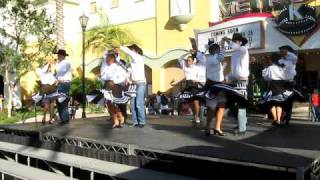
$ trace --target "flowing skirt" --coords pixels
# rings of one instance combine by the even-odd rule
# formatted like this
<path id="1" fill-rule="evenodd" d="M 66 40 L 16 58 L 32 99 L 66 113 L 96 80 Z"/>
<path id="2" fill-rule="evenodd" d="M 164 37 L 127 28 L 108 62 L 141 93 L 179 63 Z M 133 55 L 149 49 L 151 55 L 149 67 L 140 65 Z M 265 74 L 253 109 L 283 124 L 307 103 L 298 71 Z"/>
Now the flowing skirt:
<path id="1" fill-rule="evenodd" d="M 136 85 L 132 84 L 125 86 L 117 84 L 115 84 L 111 87 L 107 87 L 106 89 L 96 90 L 92 92 L 88 95 L 86 97 L 88 101 L 89 102 L 97 104 L 105 105 L 105 103 L 109 101 L 110 102 L 116 105 L 119 104 L 125 104 L 129 102 L 131 98 L 136 96 Z"/>
<path id="2" fill-rule="evenodd" d="M 273 106 L 283 106 L 289 101 L 303 101 L 305 100 L 305 96 L 299 91 L 293 88 L 293 87 L 290 82 L 284 81 L 271 81 L 269 85 L 269 91 L 265 92 L 263 95 L 262 99 L 258 102 L 258 106 L 263 110 L 268 110 Z"/>
<path id="3" fill-rule="evenodd" d="M 206 91 L 203 85 L 199 83 L 192 83 L 191 81 L 187 81 L 186 84 L 186 88 L 179 93 L 176 97 L 177 98 L 181 100 L 179 101 L 185 102 L 189 102 L 195 100 L 201 100 L 205 98 Z"/>
<path id="4" fill-rule="evenodd" d="M 239 81 L 239 83 L 229 84 L 219 83 L 213 83 L 210 87 L 209 85 L 208 90 L 206 94 L 207 99 L 211 99 L 218 98 L 217 101 L 221 103 L 233 103 L 246 104 L 248 103 L 247 92 L 247 81 L 241 82 L 243 81 Z"/>

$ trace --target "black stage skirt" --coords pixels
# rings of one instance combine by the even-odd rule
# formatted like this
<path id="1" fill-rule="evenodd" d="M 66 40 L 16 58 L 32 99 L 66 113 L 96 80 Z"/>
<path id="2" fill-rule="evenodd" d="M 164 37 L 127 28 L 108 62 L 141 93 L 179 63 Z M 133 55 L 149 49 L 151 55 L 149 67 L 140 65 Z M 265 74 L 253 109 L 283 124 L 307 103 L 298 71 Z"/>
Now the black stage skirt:
<path id="1" fill-rule="evenodd" d="M 105 103 L 109 101 L 113 103 L 114 104 L 125 104 L 129 102 L 131 98 L 136 96 L 136 85 L 132 84 L 128 85 L 114 84 L 107 84 L 106 82 L 106 88 L 102 90 L 96 90 L 87 95 L 87 100 L 92 103 L 104 105 Z"/>
<path id="2" fill-rule="evenodd" d="M 234 103 L 243 104 L 248 104 L 247 91 L 247 87 L 248 81 L 238 81 L 232 84 L 228 84 L 217 82 L 212 84 L 208 87 L 208 91 L 206 95 L 207 98 L 209 99 L 213 99 L 218 97 L 218 96 L 222 97 L 220 98 L 221 102 L 222 102 L 230 104 Z M 223 91 L 223 95 L 222 93 Z"/>
<path id="3" fill-rule="evenodd" d="M 263 110 L 268 110 L 273 106 L 281 106 L 285 105 L 286 102 L 291 101 L 305 101 L 305 96 L 299 91 L 293 88 L 293 86 L 291 82 L 281 81 L 271 81 L 269 87 L 270 90 L 265 93 L 264 94 L 262 98 L 258 103 L 258 106 Z"/>
<path id="4" fill-rule="evenodd" d="M 34 103 L 39 104 L 37 103 L 42 102 L 43 104 L 48 103 L 51 101 L 56 100 L 60 103 L 64 102 L 67 98 L 68 100 L 68 95 L 64 93 L 54 92 L 55 93 L 47 94 L 38 93 L 32 96 L 32 101 L 33 99 Z"/>
<path id="5" fill-rule="evenodd" d="M 184 90 L 175 97 L 179 98 L 181 101 L 185 102 L 197 100 L 202 100 L 206 97 L 205 96 L 206 91 L 203 84 L 197 82 L 195 83 L 191 81 L 187 80 L 189 81 L 186 81 L 186 86 Z"/>
<path id="6" fill-rule="evenodd" d="M 225 107 L 227 103 L 227 96 L 226 91 L 220 89 L 212 88 L 210 87 L 212 87 L 219 84 L 224 84 L 221 82 L 216 82 L 209 80 L 207 80 L 206 85 L 206 92 L 205 96 L 208 104 L 208 102 L 214 100 L 216 103 L 216 107 Z"/>

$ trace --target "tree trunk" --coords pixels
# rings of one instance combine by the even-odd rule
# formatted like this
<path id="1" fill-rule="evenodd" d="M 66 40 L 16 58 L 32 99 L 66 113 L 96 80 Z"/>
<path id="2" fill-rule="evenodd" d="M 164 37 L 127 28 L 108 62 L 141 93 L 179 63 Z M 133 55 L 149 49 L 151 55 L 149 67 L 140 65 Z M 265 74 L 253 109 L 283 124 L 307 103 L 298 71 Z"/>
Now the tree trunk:
<path id="1" fill-rule="evenodd" d="M 12 110 L 13 94 L 13 88 L 14 90 L 12 82 L 10 80 L 9 75 L 9 71 L 7 63 L 4 67 L 5 75 L 5 77 L 4 77 L 7 84 L 8 92 L 7 90 L 8 94 L 7 107 L 8 114 L 8 118 L 11 118 L 12 116 Z"/>
<path id="2" fill-rule="evenodd" d="M 57 34 L 57 48 L 59 49 L 63 49 L 64 47 L 64 12 L 63 8 L 64 4 L 63 5 L 63 0 L 56 0 L 56 18 Z"/>

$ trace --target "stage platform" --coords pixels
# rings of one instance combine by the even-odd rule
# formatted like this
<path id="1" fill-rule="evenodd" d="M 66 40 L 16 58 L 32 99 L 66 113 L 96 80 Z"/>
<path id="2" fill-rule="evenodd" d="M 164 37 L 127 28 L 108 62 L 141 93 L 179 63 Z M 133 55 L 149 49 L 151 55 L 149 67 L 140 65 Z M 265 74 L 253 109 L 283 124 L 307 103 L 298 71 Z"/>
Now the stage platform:
<path id="1" fill-rule="evenodd" d="M 248 133 L 244 136 L 233 136 L 231 132 L 236 123 L 232 120 L 225 120 L 223 128 L 226 133 L 225 137 L 212 136 L 206 137 L 200 128 L 192 127 L 192 124 L 187 117 L 163 116 L 161 117 L 150 117 L 147 126 L 143 128 L 125 127 L 121 129 L 111 129 L 111 122 L 106 121 L 106 117 L 74 120 L 69 124 L 63 126 L 55 125 L 28 124 L 6 125 L 1 126 L 0 141 L 3 141 L 32 146 L 45 148 L 58 151 L 110 161 L 185 175 L 197 178 L 208 179 L 216 175 L 233 178 L 252 178 L 267 179 L 271 178 L 294 179 L 318 179 L 320 172 L 320 124 L 302 121 L 296 121 L 285 127 L 273 127 L 269 121 L 258 118 L 249 118 Z"/>

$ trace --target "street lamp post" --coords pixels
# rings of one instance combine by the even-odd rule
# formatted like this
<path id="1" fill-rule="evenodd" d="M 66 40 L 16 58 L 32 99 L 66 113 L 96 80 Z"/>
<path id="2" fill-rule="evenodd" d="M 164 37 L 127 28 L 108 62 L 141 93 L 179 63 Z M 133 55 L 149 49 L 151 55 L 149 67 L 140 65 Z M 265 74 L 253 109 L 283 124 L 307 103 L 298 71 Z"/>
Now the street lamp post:
<path id="1" fill-rule="evenodd" d="M 83 110 L 82 113 L 82 118 L 86 118 L 86 114 L 85 110 L 86 106 L 86 102 L 85 85 L 85 33 L 87 25 L 89 19 L 84 13 L 83 15 L 79 17 L 80 25 L 81 23 L 82 33 L 82 71 L 83 69 L 82 78 L 82 93 L 83 97 L 82 106 Z"/>

